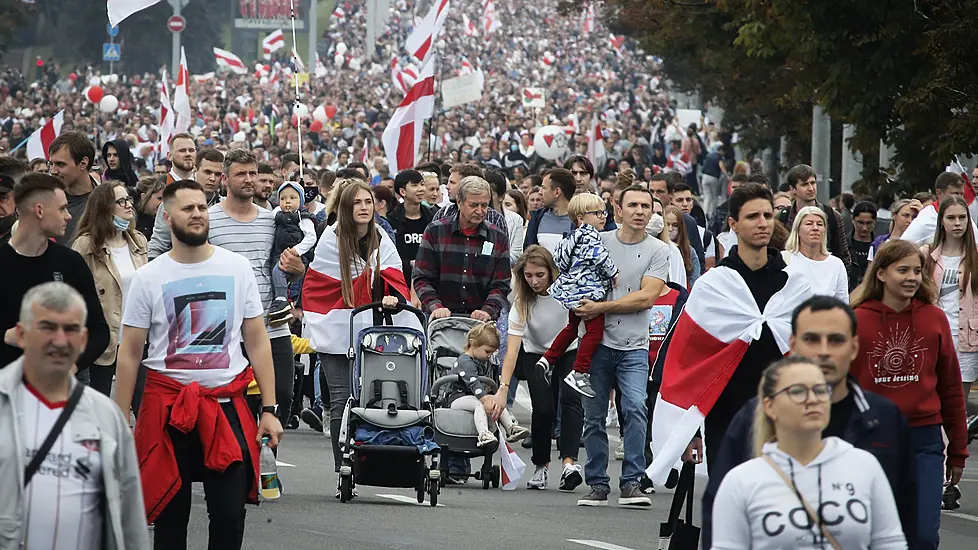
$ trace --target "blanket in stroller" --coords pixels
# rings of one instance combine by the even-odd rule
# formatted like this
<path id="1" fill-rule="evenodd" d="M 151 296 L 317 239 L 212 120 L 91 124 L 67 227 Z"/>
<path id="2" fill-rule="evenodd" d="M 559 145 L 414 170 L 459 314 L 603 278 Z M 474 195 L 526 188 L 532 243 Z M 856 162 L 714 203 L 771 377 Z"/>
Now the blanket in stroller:
<path id="1" fill-rule="evenodd" d="M 354 442 L 372 445 L 382 445 L 415 446 L 422 455 L 441 448 L 432 438 L 426 436 L 424 426 L 415 425 L 397 429 L 388 429 L 366 424 L 358 427 L 354 435 Z"/>

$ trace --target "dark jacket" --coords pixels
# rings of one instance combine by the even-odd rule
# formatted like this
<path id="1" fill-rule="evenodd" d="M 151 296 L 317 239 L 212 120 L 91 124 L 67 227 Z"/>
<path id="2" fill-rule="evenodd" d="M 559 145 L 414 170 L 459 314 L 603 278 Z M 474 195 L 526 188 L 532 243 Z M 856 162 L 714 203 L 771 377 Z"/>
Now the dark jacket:
<path id="1" fill-rule="evenodd" d="M 714 235 L 721 235 L 727 228 L 727 222 L 729 211 L 729 201 L 725 201 L 717 206 L 710 218 L 708 228 Z"/>
<path id="2" fill-rule="evenodd" d="M 117 151 L 120 161 L 120 165 L 118 169 L 107 168 L 103 175 L 103 181 L 113 180 L 122 182 L 128 187 L 135 188 L 138 182 L 138 178 L 133 166 L 133 157 L 130 151 L 128 143 L 122 139 L 118 139 L 104 143 L 102 149 L 102 156 L 104 160 L 107 156 L 107 149 L 109 145 L 113 146 Z"/>
<path id="3" fill-rule="evenodd" d="M 493 366 L 487 361 L 480 361 L 464 353 L 459 356 L 448 375 L 457 376 L 459 380 L 449 383 L 445 395 L 445 407 L 449 406 L 454 401 L 466 395 L 472 395 L 479 399 L 487 395 L 486 390 L 478 377 L 493 377 Z"/>
<path id="4" fill-rule="evenodd" d="M 299 224 L 302 218 L 314 220 L 313 216 L 304 210 L 292 212 L 285 212 L 280 210 L 275 216 L 275 232 L 273 248 L 271 258 L 277 258 L 285 249 L 293 247 L 300 243 L 305 238 Z"/>
<path id="5" fill-rule="evenodd" d="M 402 203 L 398 203 L 394 208 L 387 213 L 386 219 L 390 226 L 394 231 L 396 233 L 400 233 L 401 223 L 404 218 L 404 207 Z M 420 207 L 420 214 L 426 225 L 430 223 L 434 218 L 435 214 L 435 210 L 433 207 L 422 204 Z"/>
<path id="6" fill-rule="evenodd" d="M 539 227 L 544 213 L 548 210 L 545 206 L 531 211 L 526 230 L 523 249 L 526 250 L 530 245 L 539 244 L 538 237 Z M 604 231 L 616 230 L 617 226 L 612 216 L 607 216 Z"/>
<path id="7" fill-rule="evenodd" d="M 897 406 L 887 399 L 861 389 L 853 378 L 846 381 L 855 399 L 855 406 L 842 438 L 856 447 L 871 453 L 876 457 L 885 473 L 893 491 L 902 525 L 910 548 L 914 548 L 917 532 L 917 503 L 916 470 L 907 422 Z M 756 397 L 746 403 L 733 418 L 726 432 L 715 463 L 710 465 L 710 477 L 703 496 L 702 517 L 703 548 L 709 548 L 712 541 L 712 509 L 717 492 L 725 475 L 735 467 L 751 459 L 753 438 L 752 430 Z"/>

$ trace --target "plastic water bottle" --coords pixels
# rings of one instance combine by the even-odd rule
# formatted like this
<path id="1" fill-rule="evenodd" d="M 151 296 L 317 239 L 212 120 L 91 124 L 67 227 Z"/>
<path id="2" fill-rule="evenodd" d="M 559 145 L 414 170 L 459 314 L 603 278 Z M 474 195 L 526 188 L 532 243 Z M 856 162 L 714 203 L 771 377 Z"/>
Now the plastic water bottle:
<path id="1" fill-rule="evenodd" d="M 265 500 L 277 499 L 281 496 L 278 478 L 277 467 L 275 457 L 271 449 L 268 445 L 269 441 L 269 437 L 263 437 L 260 452 L 260 473 L 261 495 Z"/>

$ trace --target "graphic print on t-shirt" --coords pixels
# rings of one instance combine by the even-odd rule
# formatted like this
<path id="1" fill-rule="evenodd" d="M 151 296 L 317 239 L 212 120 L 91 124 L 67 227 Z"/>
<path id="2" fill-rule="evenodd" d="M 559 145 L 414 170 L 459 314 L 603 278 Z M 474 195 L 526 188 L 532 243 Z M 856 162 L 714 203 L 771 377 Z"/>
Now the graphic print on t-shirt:
<path id="1" fill-rule="evenodd" d="M 650 340 L 657 340 L 661 342 L 665 337 L 668 330 L 672 315 L 673 305 L 654 305 L 650 311 Z"/>
<path id="2" fill-rule="evenodd" d="M 212 275 L 183 279 L 167 283 L 162 286 L 162 295 L 169 327 L 168 334 L 167 352 L 164 362 L 166 369 L 197 370 L 228 369 L 230 365 L 227 322 L 234 318 L 235 290 L 235 280 L 233 276 Z"/>
<path id="3" fill-rule="evenodd" d="M 959 289 L 959 271 L 956 266 L 954 269 L 947 268 L 944 271 L 940 287 L 940 298 L 942 299 L 958 291 Z"/>
<path id="4" fill-rule="evenodd" d="M 881 334 L 870 354 L 871 360 L 871 367 L 875 383 L 886 387 L 897 388 L 919 381 L 919 376 L 923 356 L 926 350 L 919 345 L 923 338 L 915 338 L 910 327 L 902 329 L 897 324 L 888 328 L 888 335 Z"/>

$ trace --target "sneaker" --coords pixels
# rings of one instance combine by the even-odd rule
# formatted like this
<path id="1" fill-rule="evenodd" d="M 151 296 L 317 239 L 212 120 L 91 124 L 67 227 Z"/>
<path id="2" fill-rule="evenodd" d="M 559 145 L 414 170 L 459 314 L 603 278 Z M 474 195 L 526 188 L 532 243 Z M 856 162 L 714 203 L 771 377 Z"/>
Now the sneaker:
<path id="1" fill-rule="evenodd" d="M 643 494 L 648 495 L 655 494 L 655 492 L 652 480 L 645 474 L 643 474 L 640 480 L 640 490 Z"/>
<path id="2" fill-rule="evenodd" d="M 618 422 L 618 418 L 617 409 L 612 405 L 608 410 L 606 418 L 606 427 L 613 427 L 613 426 L 617 427 Z"/>
<path id="3" fill-rule="evenodd" d="M 286 298 L 276 298 L 270 305 L 266 316 L 269 324 L 275 326 L 285 324 L 293 319 L 291 312 L 291 306 Z"/>
<path id="4" fill-rule="evenodd" d="M 507 436 L 507 442 L 514 442 L 522 440 L 527 439 L 530 433 L 529 429 L 525 427 L 521 426 L 517 424 L 513 424 L 508 431 Z"/>
<path id="5" fill-rule="evenodd" d="M 960 508 L 961 490 L 956 486 L 952 486 L 945 488 L 942 498 L 942 510 L 954 510 Z"/>
<path id="6" fill-rule="evenodd" d="M 607 506 L 608 502 L 608 495 L 610 491 L 608 488 L 601 486 L 592 486 L 589 493 L 584 497 L 577 501 L 578 506 L 600 507 Z"/>
<path id="7" fill-rule="evenodd" d="M 536 466 L 535 470 L 531 479 L 527 483 L 527 489 L 542 490 L 547 489 L 549 481 L 549 475 L 547 466 Z"/>
<path id="8" fill-rule="evenodd" d="M 527 438 L 524 439 L 521 444 L 522 448 L 527 449 L 532 449 L 532 438 L 529 436 L 532 434 L 528 434 Z"/>
<path id="9" fill-rule="evenodd" d="M 292 415 L 289 421 L 285 427 L 285 429 L 292 430 L 296 430 L 299 426 L 299 417 L 296 415 Z"/>
<path id="10" fill-rule="evenodd" d="M 484 447 L 492 444 L 497 441 L 496 437 L 490 432 L 486 431 L 479 434 L 477 444 L 478 447 Z"/>
<path id="11" fill-rule="evenodd" d="M 576 391 L 585 397 L 592 398 L 596 397 L 596 394 L 592 388 L 589 379 L 589 374 L 585 373 L 581 373 L 574 371 L 570 371 L 564 379 L 564 382 Z"/>
<path id="12" fill-rule="evenodd" d="M 651 506 L 651 499 L 642 492 L 638 483 L 627 486 L 621 489 L 621 493 L 618 500 L 618 504 L 621 506 L 631 506 L 646 507 Z"/>
<path id="13" fill-rule="evenodd" d="M 575 490 L 583 481 L 583 469 L 581 465 L 574 463 L 566 463 L 563 467 L 559 485 L 559 490 L 569 492 Z"/>
<path id="14" fill-rule="evenodd" d="M 625 454 L 623 440 L 617 448 L 614 453 L 614 459 L 618 461 L 623 461 Z"/>
<path id="15" fill-rule="evenodd" d="M 312 408 L 304 408 L 300 414 L 301 419 L 312 429 L 318 432 L 323 432 L 323 422 L 319 415 Z"/>
<path id="16" fill-rule="evenodd" d="M 551 385 L 551 380 L 552 368 L 545 358 L 541 357 L 535 364 L 535 368 L 541 370 L 544 376 L 547 385 Z"/>

